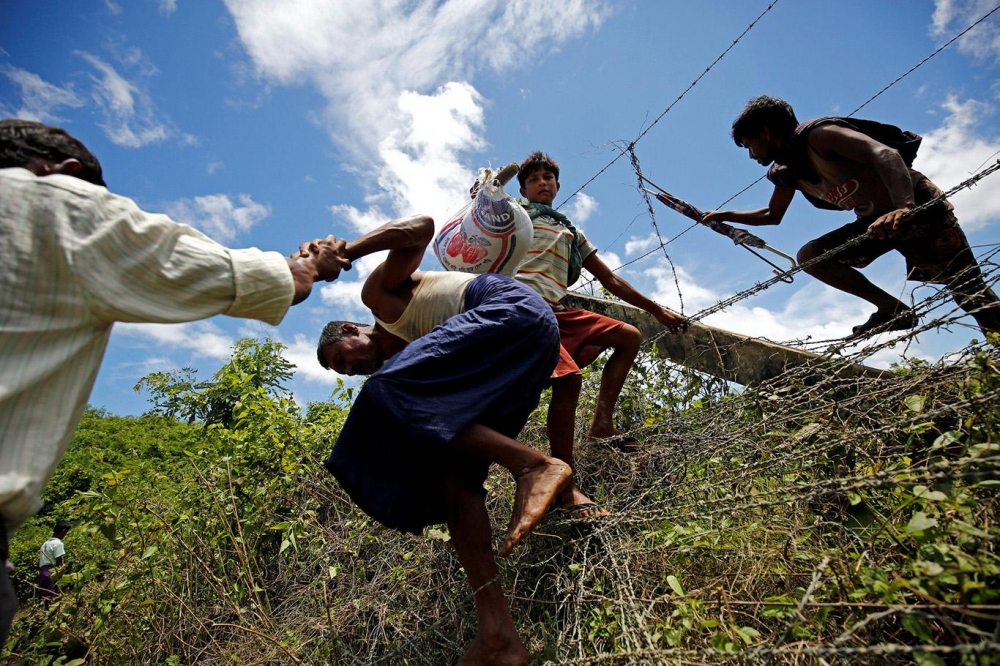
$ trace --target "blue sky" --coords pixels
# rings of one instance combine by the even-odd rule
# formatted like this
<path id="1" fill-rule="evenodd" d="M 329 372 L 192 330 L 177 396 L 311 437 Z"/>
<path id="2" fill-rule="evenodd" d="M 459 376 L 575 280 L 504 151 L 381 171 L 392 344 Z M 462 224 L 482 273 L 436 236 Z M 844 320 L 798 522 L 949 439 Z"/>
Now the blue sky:
<path id="1" fill-rule="evenodd" d="M 703 209 L 715 208 L 758 178 L 763 170 L 730 141 L 728 127 L 747 99 L 764 93 L 788 98 L 800 119 L 849 113 L 998 4 L 996 0 L 777 0 L 565 0 L 372 0 L 362 3 L 337 0 L 47 0 L 0 0 L 0 116 L 29 118 L 66 127 L 100 157 L 111 189 L 201 229 L 225 245 L 291 252 L 304 240 L 329 234 L 352 237 L 392 217 L 427 212 L 440 224 L 463 204 L 477 167 L 520 160 L 531 150 L 544 149 L 562 164 L 560 204 L 599 248 L 605 261 L 653 299 L 691 315 L 770 277 L 769 267 L 726 239 L 690 222 L 657 204 L 654 230 L 628 159 L 615 160 L 621 146 L 648 130 L 634 147 L 645 175 Z M 372 256 L 292 310 L 279 327 L 221 317 L 184 325 L 117 325 L 90 403 L 120 414 L 140 414 L 148 405 L 131 387 L 148 371 L 195 367 L 205 378 L 223 362 L 238 337 L 268 335 L 289 345 L 288 357 L 299 367 L 291 386 L 299 402 L 327 399 L 337 377 L 315 364 L 314 342 L 327 319 L 367 318 L 358 298 L 361 281 L 379 260 Z M 882 94 L 856 115 L 898 124 L 926 137 L 915 165 L 946 190 L 996 158 L 1000 147 L 998 64 L 1000 20 L 1000 12 Z M 873 309 L 801 275 L 706 318 L 704 323 L 777 341 L 842 338 Z M 1000 240 L 1000 181 L 988 180 L 952 199 L 971 243 L 985 253 Z M 781 226 L 756 229 L 769 243 L 791 254 L 808 239 L 850 221 L 850 214 L 815 210 L 797 197 Z M 905 355 L 933 360 L 965 346 L 978 332 L 960 325 L 878 353 L 870 362 L 883 367 Z M 906 300 L 917 284 L 904 282 L 902 258 L 890 254 L 865 271 L 876 283 Z M 726 207 L 756 208 L 765 204 L 771 189 L 761 182 Z M 763 13 L 752 29 L 685 94 L 685 90 Z M 654 247 L 663 238 L 676 275 L 661 251 L 634 261 Z M 429 253 L 423 267 L 440 268 Z"/>

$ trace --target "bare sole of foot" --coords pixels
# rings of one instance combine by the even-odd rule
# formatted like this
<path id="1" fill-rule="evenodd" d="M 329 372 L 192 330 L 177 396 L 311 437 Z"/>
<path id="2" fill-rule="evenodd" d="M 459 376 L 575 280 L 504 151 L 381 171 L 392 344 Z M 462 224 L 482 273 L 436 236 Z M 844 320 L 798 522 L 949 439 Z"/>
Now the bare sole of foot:
<path id="1" fill-rule="evenodd" d="M 545 464 L 526 471 L 517 477 L 514 505 L 505 541 L 498 554 L 502 557 L 507 557 L 518 543 L 540 522 L 549 506 L 568 483 L 572 483 L 572 471 L 569 465 L 555 458 L 547 458 Z"/>

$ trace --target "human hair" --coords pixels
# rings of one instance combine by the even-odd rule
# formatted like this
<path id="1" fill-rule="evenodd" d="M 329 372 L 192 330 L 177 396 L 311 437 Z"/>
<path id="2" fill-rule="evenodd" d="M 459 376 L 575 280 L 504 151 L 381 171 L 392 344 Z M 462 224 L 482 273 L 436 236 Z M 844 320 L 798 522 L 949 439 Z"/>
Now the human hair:
<path id="1" fill-rule="evenodd" d="M 350 321 L 337 320 L 327 323 L 321 333 L 317 347 L 317 357 L 320 364 L 324 369 L 330 369 L 323 354 L 324 349 L 328 346 L 342 341 L 346 337 L 343 331 L 344 324 L 350 324 L 360 328 L 364 328 L 368 325 Z"/>
<path id="2" fill-rule="evenodd" d="M 41 159 L 59 164 L 68 159 L 77 159 L 83 166 L 75 176 L 88 182 L 106 187 L 100 163 L 84 144 L 62 129 L 31 121 L 16 119 L 0 120 L 0 168 L 17 167 L 25 167 L 32 159 Z"/>
<path id="3" fill-rule="evenodd" d="M 70 530 L 71 526 L 68 522 L 62 521 L 58 521 L 55 525 L 53 529 L 53 533 L 66 532 Z"/>
<path id="4" fill-rule="evenodd" d="M 559 166 L 550 156 L 541 151 L 534 151 L 520 164 L 517 176 L 519 184 L 523 188 L 528 177 L 533 173 L 541 169 L 551 172 L 558 183 L 560 173 Z"/>
<path id="5" fill-rule="evenodd" d="M 732 125 L 732 137 L 737 146 L 744 147 L 744 140 L 757 138 L 766 129 L 783 138 L 791 134 L 799 124 L 791 105 L 783 99 L 762 95 L 748 101 Z"/>

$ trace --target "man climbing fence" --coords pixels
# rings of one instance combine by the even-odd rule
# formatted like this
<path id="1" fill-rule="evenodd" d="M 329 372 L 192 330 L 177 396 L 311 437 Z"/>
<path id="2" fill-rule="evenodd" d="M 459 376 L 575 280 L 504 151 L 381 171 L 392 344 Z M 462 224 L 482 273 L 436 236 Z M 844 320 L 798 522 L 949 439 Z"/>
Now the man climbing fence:
<path id="1" fill-rule="evenodd" d="M 907 279 L 943 284 L 961 308 L 973 316 L 984 333 L 1000 333 L 1000 301 L 983 280 L 982 272 L 948 201 L 943 199 L 926 209 L 911 214 L 911 210 L 942 195 L 936 184 L 910 166 L 921 138 L 890 125 L 849 118 L 821 118 L 799 124 L 791 105 L 781 99 L 761 95 L 748 103 L 732 125 L 732 138 L 738 146 L 748 148 L 750 158 L 769 168 L 767 177 L 775 186 L 767 207 L 746 211 L 710 211 L 703 217 L 706 222 L 735 222 L 754 226 L 780 224 L 797 190 L 815 206 L 826 209 L 854 211 L 858 219 L 805 244 L 796 256 L 805 271 L 831 287 L 862 298 L 878 308 L 866 322 L 853 327 L 851 338 L 882 331 L 911 329 L 918 324 L 918 315 L 905 304 L 871 282 L 859 270 L 893 249 L 906 259 Z M 824 260 L 812 261 L 858 237 L 865 237 Z"/>

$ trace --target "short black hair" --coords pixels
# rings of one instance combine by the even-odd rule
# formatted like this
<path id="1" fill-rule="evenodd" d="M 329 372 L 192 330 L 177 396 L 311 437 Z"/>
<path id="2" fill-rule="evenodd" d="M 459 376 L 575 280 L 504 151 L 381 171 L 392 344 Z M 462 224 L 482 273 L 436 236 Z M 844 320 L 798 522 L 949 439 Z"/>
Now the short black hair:
<path id="1" fill-rule="evenodd" d="M 743 140 L 757 138 L 766 129 L 779 136 L 785 137 L 791 134 L 799 124 L 791 105 L 783 99 L 762 95 L 749 101 L 733 123 L 731 136 L 737 146 L 744 147 Z"/>
<path id="2" fill-rule="evenodd" d="M 66 532 L 70 530 L 71 526 L 68 522 L 62 521 L 58 521 L 55 525 L 53 529 L 53 533 Z"/>
<path id="3" fill-rule="evenodd" d="M 369 325 L 350 321 L 338 320 L 327 323 L 321 333 L 317 347 L 317 357 L 320 364 L 324 369 L 330 369 L 327 363 L 323 352 L 326 347 L 341 341 L 346 337 L 343 331 L 343 324 L 351 324 L 359 328 L 364 328 Z"/>
<path id="4" fill-rule="evenodd" d="M 528 177 L 534 172 L 542 169 L 552 173 L 558 183 L 560 170 L 556 161 L 542 151 L 534 151 L 520 164 L 517 176 L 519 184 L 523 188 Z"/>
<path id="5" fill-rule="evenodd" d="M 62 129 L 31 121 L 16 119 L 0 120 L 0 168 L 24 167 L 33 159 L 42 159 L 56 163 L 60 163 L 68 159 L 77 159 L 83 167 L 75 176 L 88 182 L 106 187 L 100 163 L 84 144 Z"/>

